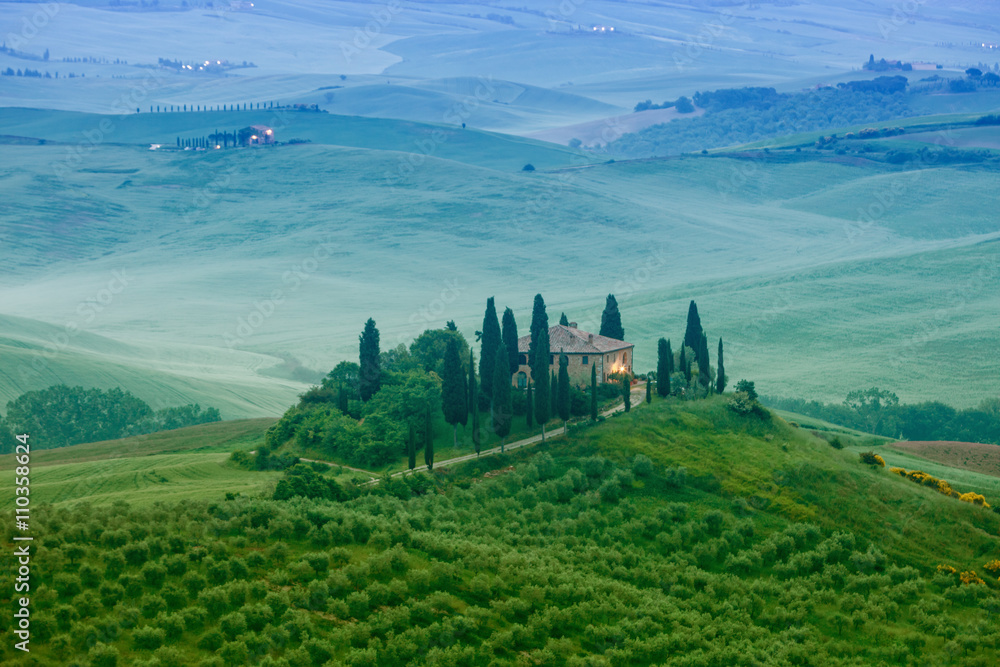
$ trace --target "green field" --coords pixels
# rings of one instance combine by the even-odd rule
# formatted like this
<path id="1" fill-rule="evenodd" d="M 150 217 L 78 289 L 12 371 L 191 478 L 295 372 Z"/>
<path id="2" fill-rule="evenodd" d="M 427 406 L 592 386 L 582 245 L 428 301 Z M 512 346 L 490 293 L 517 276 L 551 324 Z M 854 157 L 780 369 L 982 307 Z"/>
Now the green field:
<path id="1" fill-rule="evenodd" d="M 281 502 L 259 497 L 279 474 L 241 471 L 222 465 L 223 453 L 193 453 L 194 431 L 160 434 L 159 449 L 183 453 L 37 467 L 32 488 L 56 505 L 34 507 L 31 521 L 40 544 L 33 558 L 32 656 L 37 665 L 52 665 L 115 654 L 120 663 L 233 664 L 522 664 L 525 659 L 571 665 L 589 662 L 660 664 L 753 664 L 933 664 L 980 665 L 995 662 L 1000 634 L 982 624 L 983 610 L 996 607 L 999 586 L 983 567 L 1000 545 L 998 515 L 858 463 L 856 452 L 840 450 L 776 418 L 740 417 L 726 408 L 727 396 L 703 401 L 657 401 L 543 445 L 360 489 L 341 481 L 348 497 L 342 502 L 295 499 Z M 245 447 L 263 424 L 214 425 Z M 985 584 L 962 585 L 957 574 L 938 573 L 938 564 L 984 576 Z M 441 646 L 431 638 L 455 627 L 465 628 Z M 5 660 L 12 653 L 9 630 L 2 629 Z"/>
<path id="2" fill-rule="evenodd" d="M 993 164 L 897 165 L 814 151 L 784 151 L 618 163 L 532 173 L 518 172 L 520 161 L 572 165 L 574 153 L 550 145 L 473 132 L 408 170 L 407 141 L 418 141 L 428 126 L 381 121 L 394 132 L 361 148 L 313 144 L 257 151 L 155 152 L 129 146 L 98 146 L 60 180 L 51 171 L 66 160 L 64 146 L 8 146 L 15 161 L 0 169 L 0 180 L 19 194 L 3 202 L 5 258 L 14 271 L 4 277 L 5 310 L 33 320 L 0 319 L 1 398 L 60 382 L 126 387 L 155 407 L 193 402 L 220 407 L 225 419 L 280 414 L 307 386 L 294 369 L 314 378 L 357 353 L 355 339 L 365 318 L 375 316 L 387 350 L 453 318 L 469 340 L 479 326 L 486 296 L 513 307 L 523 327 L 536 291 L 585 329 L 596 330 L 605 295 L 616 293 L 640 372 L 653 367 L 656 339 L 680 336 L 689 299 L 699 301 L 710 337 L 726 339 L 730 375 L 757 380 L 761 393 L 836 400 L 860 386 L 885 385 L 908 401 L 947 398 L 958 406 L 974 404 L 993 391 L 993 314 L 997 308 Z M 51 112 L 6 112 L 22 131 L 69 137 Z M 364 132 L 348 128 L 380 122 L 320 115 L 302 121 L 331 129 L 345 122 L 344 140 L 362 144 Z M 73 323 L 81 329 L 34 371 L 38 351 Z M 98 312 L 93 307 L 118 270 L 130 277 L 129 285 Z M 984 360 L 982 372 L 952 366 L 956 352 Z M 134 119 L 129 133 L 158 119 Z M 54 223 L 43 230 L 33 223 L 42 215 Z M 480 149 L 501 157 L 481 158 Z"/>

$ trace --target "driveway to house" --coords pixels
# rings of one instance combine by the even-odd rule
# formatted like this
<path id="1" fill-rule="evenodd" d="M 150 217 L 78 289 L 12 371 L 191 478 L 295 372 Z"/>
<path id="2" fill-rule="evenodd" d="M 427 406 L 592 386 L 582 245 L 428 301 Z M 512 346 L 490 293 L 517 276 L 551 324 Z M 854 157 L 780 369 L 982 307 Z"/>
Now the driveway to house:
<path id="1" fill-rule="evenodd" d="M 477 455 L 473 453 L 433 463 L 436 468 L 449 466 L 482 457 L 501 453 L 501 447 L 498 446 L 484 451 Z M 301 458 L 303 462 L 321 463 L 333 467 L 339 467 L 356 472 L 367 475 L 373 478 L 369 483 L 377 483 L 380 476 L 373 472 L 324 461 Z M 527 438 L 506 444 L 503 451 L 508 451 L 536 444 L 542 441 L 542 435 L 538 434 Z M 632 388 L 631 393 L 633 407 L 644 405 L 645 395 L 645 383 L 640 383 Z M 624 411 L 624 402 L 600 413 L 603 418 Z M 392 473 L 391 478 L 411 473 L 430 470 L 427 465 L 416 467 L 412 470 L 406 470 Z M 564 433 L 559 429 L 546 435 L 546 440 L 564 437 Z"/>

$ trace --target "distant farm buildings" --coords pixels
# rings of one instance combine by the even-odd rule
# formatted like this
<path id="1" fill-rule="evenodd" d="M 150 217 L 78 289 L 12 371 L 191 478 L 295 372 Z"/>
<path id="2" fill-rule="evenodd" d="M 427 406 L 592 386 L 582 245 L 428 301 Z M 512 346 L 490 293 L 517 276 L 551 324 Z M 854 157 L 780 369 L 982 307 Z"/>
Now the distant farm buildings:
<path id="1" fill-rule="evenodd" d="M 273 129 L 267 126 L 261 125 L 252 125 L 238 131 L 237 136 L 237 141 L 239 145 L 243 146 L 266 145 L 273 144 L 275 140 Z"/>
<path id="2" fill-rule="evenodd" d="M 580 330 L 574 321 L 567 325 L 557 325 L 549 328 L 549 344 L 551 352 L 549 363 L 550 371 L 558 371 L 560 352 L 568 357 L 568 370 L 572 384 L 579 386 L 589 385 L 592 366 L 597 366 L 597 383 L 607 382 L 610 375 L 618 373 L 632 373 L 633 353 L 634 344 Z M 513 378 L 513 385 L 523 389 L 531 378 L 531 370 L 527 360 L 531 341 L 531 335 L 518 338 L 519 366 L 518 371 Z"/>

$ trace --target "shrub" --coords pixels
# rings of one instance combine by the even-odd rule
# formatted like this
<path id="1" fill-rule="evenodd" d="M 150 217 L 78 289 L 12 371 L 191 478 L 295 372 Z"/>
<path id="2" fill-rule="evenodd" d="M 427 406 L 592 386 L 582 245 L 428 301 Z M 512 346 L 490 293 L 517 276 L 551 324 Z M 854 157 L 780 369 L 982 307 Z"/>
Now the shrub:
<path id="1" fill-rule="evenodd" d="M 162 629 L 148 626 L 136 629 L 133 633 L 133 640 L 136 648 L 150 650 L 155 650 L 164 644 L 165 634 Z"/>
<path id="2" fill-rule="evenodd" d="M 885 461 L 881 456 L 871 451 L 859 453 L 860 461 L 865 464 L 877 467 L 885 467 Z"/>
<path id="3" fill-rule="evenodd" d="M 996 575 L 1000 575 L 1000 560 L 994 559 L 987 563 L 983 566 L 986 571 L 992 574 Z"/>
<path id="4" fill-rule="evenodd" d="M 959 496 L 959 500 L 990 509 L 990 506 L 983 495 L 973 492 L 967 492 Z"/>
<path id="5" fill-rule="evenodd" d="M 632 471 L 635 476 L 640 477 L 646 477 L 652 474 L 653 468 L 652 460 L 649 457 L 642 454 L 637 454 L 632 463 Z"/>
<path id="6" fill-rule="evenodd" d="M 118 648 L 98 642 L 90 650 L 88 654 L 91 667 L 117 667 L 119 656 Z"/>
<path id="7" fill-rule="evenodd" d="M 965 585 L 985 585 L 985 582 L 980 578 L 976 572 L 972 571 L 968 571 L 960 573 L 960 581 Z"/>

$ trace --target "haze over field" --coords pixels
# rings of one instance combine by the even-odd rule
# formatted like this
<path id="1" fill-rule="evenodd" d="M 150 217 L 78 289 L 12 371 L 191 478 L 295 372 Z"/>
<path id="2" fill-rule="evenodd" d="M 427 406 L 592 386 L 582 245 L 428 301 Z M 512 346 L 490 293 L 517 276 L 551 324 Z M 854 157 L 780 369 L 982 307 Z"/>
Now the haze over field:
<path id="1" fill-rule="evenodd" d="M 996 59 L 996 28 L 987 2 L 901 7 L 889 2 L 767 4 L 552 2 L 516 9 L 496 4 L 256 2 L 221 6 L 163 1 L 154 9 L 92 2 L 0 4 L 1 68 L 38 70 L 42 77 L 0 76 L 2 260 L 0 405 L 24 392 L 59 382 L 128 387 L 155 406 L 198 401 L 219 406 L 225 417 L 275 415 L 338 361 L 356 357 L 359 326 L 372 315 L 392 347 L 453 318 L 468 339 L 480 325 L 483 300 L 490 295 L 525 319 L 534 293 L 594 329 L 607 292 L 617 293 L 639 371 L 654 366 L 654 341 L 680 327 L 688 300 L 695 297 L 734 350 L 729 374 L 755 378 L 767 393 L 838 400 L 850 389 L 881 383 L 910 400 L 942 398 L 967 406 L 994 392 L 997 293 L 994 162 L 894 160 L 891 152 L 926 145 L 947 149 L 996 149 L 996 127 L 941 131 L 931 121 L 923 130 L 845 154 L 813 149 L 814 136 L 779 138 L 742 150 L 635 163 L 609 161 L 603 145 L 659 122 L 691 122 L 674 108 L 631 113 L 633 106 L 725 87 L 770 86 L 783 93 L 877 76 L 859 68 L 869 55 L 918 63 L 906 75 L 914 87 L 926 76 L 961 77 L 967 67 Z M 307 140 L 262 151 L 151 151 L 147 148 L 255 124 L 273 125 L 280 141 Z M 965 96 L 944 91 L 910 99 L 912 114 L 975 112 L 938 120 L 968 122 L 998 105 L 991 90 Z M 956 371 L 951 364 L 957 351 L 980 356 L 982 366 Z M 315 104 L 323 113 L 270 109 L 271 105 Z M 118 271 L 129 278 L 119 293 L 107 291 Z M 767 146 L 784 149 L 780 158 L 761 152 Z M 197 71 L 216 60 L 221 70 Z"/>

